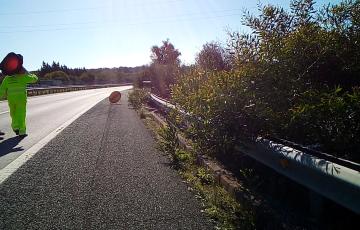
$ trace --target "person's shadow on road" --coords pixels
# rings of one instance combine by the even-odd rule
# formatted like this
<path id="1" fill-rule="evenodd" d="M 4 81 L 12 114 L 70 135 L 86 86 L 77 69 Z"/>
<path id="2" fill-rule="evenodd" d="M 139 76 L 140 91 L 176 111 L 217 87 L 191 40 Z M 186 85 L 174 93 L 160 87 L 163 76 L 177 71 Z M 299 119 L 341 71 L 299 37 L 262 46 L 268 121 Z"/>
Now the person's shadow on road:
<path id="1" fill-rule="evenodd" d="M 23 147 L 16 147 L 20 142 L 23 138 L 18 136 L 17 136 L 1 141 L 0 142 L 0 157 L 13 152 L 23 151 L 24 150 Z"/>

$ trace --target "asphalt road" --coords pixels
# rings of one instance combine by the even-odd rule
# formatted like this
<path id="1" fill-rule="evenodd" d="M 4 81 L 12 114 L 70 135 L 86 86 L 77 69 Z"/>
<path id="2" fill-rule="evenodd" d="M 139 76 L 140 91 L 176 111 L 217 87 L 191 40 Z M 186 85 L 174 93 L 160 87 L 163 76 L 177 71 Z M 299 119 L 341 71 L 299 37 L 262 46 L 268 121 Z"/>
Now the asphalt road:
<path id="1" fill-rule="evenodd" d="M 76 120 L 53 139 L 26 163 L 0 185 L 0 229 L 212 229 L 213 226 L 207 217 L 201 212 L 202 206 L 176 172 L 169 165 L 168 159 L 156 149 L 156 145 L 150 131 L 146 128 L 135 111 L 128 107 L 126 95 L 120 104 L 111 105 L 107 100 L 103 100 Z"/>
<path id="2" fill-rule="evenodd" d="M 10 124 L 10 116 L 7 101 L 0 102 L 0 130 L 6 133 L 4 140 L 0 141 L 0 170 L 2 169 L 28 149 L 45 137 L 64 123 L 79 113 L 94 106 L 98 102 L 109 96 L 112 91 L 117 90 L 122 91 L 131 88 L 131 86 L 126 86 L 122 87 L 108 88 L 71 92 L 31 97 L 28 98 L 27 111 L 27 131 L 29 136 L 22 140 L 18 138 L 15 138 L 15 134 L 12 130 Z"/>

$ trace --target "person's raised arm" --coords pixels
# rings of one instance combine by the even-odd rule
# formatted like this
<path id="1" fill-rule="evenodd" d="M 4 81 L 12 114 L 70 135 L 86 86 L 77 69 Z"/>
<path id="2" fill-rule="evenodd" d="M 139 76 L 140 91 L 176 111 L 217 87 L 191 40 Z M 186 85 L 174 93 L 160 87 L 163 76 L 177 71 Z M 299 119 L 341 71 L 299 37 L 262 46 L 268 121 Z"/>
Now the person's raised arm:
<path id="1" fill-rule="evenodd" d="M 26 83 L 36 83 L 38 81 L 38 77 L 34 74 L 29 73 L 29 74 L 26 75 Z"/>
<path id="2" fill-rule="evenodd" d="M 26 83 L 36 83 L 38 81 L 38 77 L 34 74 L 29 73 L 25 68 L 23 68 L 22 73 L 24 73 L 25 74 L 24 79 Z"/>

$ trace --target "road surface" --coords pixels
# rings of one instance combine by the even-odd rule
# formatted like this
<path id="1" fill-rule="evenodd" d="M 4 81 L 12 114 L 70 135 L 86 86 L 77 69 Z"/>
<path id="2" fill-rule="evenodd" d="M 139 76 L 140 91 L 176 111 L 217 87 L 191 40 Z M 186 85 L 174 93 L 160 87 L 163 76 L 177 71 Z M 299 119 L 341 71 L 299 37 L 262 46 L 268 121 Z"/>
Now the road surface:
<path id="1" fill-rule="evenodd" d="M 16 134 L 11 130 L 10 121 L 11 123 L 7 101 L 0 102 L 0 130 L 6 133 L 5 138 L 0 145 L 0 170 L 2 169 L 32 146 L 40 141 L 50 133 L 75 116 L 82 112 L 89 109 L 105 98 L 108 97 L 111 92 L 115 90 L 123 91 L 132 87 L 133 86 L 122 86 L 124 87 L 106 88 L 96 89 L 54 94 L 32 97 L 28 97 L 27 114 L 27 131 L 29 136 L 20 141 L 18 138 L 14 138 Z"/>
<path id="2" fill-rule="evenodd" d="M 180 177 L 170 166 L 169 159 L 156 149 L 156 144 L 151 133 L 144 125 L 134 110 L 128 107 L 126 92 L 120 104 L 111 105 L 107 100 L 103 100 L 72 123 L 41 149 L 21 167 L 0 185 L 0 229 L 134 229 L 214 229 L 212 222 L 200 211 L 204 208 Z"/>

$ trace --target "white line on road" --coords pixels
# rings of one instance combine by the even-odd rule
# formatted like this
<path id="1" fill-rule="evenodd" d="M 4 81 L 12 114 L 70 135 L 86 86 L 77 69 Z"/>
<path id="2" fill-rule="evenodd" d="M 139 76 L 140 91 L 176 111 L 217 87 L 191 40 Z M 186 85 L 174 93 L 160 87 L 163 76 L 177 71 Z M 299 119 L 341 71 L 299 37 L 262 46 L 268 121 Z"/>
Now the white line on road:
<path id="1" fill-rule="evenodd" d="M 9 164 L 4 168 L 0 170 L 0 185 L 19 168 L 24 164 L 32 157 L 43 147 L 51 140 L 55 137 L 64 129 L 68 126 L 83 114 L 100 102 L 98 100 L 97 102 L 92 104 L 82 111 L 77 114 L 69 120 L 67 121 L 41 140 Z"/>
<path id="2" fill-rule="evenodd" d="M 6 112 L 0 112 L 0 116 L 2 114 L 9 113 L 9 111 L 4 111 Z"/>
<path id="3" fill-rule="evenodd" d="M 56 136 L 65 128 L 68 126 L 83 114 L 98 103 L 98 102 L 85 109 L 57 128 L 52 132 L 26 151 L 16 159 L 9 164 L 4 168 L 0 170 L 0 184 L 1 184 L 12 174 L 25 163 L 32 157 L 43 147 L 51 140 Z"/>

